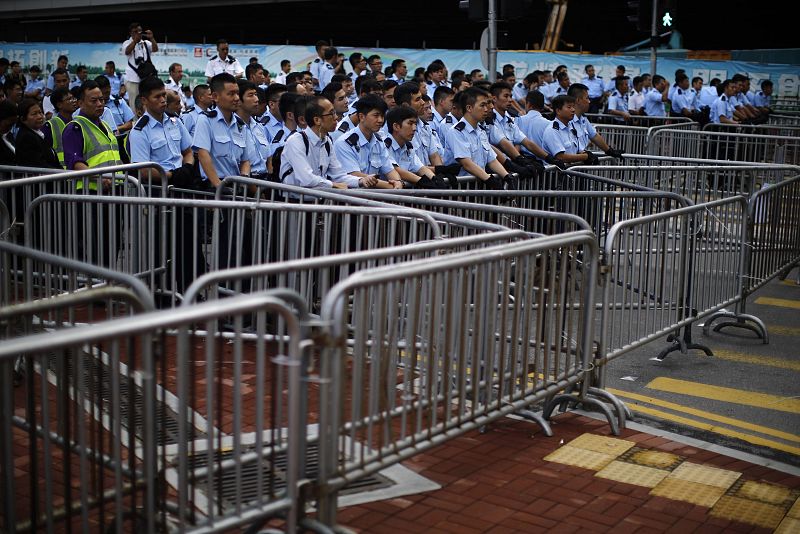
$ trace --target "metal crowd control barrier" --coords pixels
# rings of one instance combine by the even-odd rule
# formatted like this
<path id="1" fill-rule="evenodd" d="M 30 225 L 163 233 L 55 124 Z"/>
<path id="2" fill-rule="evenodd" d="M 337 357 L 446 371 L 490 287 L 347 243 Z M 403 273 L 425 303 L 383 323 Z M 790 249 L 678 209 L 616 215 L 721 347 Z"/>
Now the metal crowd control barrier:
<path id="1" fill-rule="evenodd" d="M 770 114 L 769 117 L 768 124 L 774 124 L 780 126 L 800 126 L 800 114 L 795 115 L 783 114 Z"/>
<path id="2" fill-rule="evenodd" d="M 796 97 L 774 97 L 772 101 L 772 108 L 781 113 L 800 113 L 800 100 Z"/>
<path id="3" fill-rule="evenodd" d="M 579 171 L 584 174 L 617 180 L 621 182 L 660 191 L 671 192 L 686 198 L 697 204 L 734 195 L 750 196 L 761 188 L 800 174 L 800 167 L 788 165 L 758 164 L 746 164 L 734 165 L 714 163 L 700 160 L 692 164 L 685 160 L 682 165 L 649 165 L 647 161 L 642 165 L 581 166 L 570 169 L 570 172 Z"/>
<path id="4" fill-rule="evenodd" d="M 653 134 L 649 147 L 649 154 L 665 156 L 769 163 L 782 164 L 800 164 L 800 136 L 781 136 L 668 129 L 662 129 Z"/>
<path id="5" fill-rule="evenodd" d="M 794 137 L 800 136 L 800 124 L 766 124 L 752 125 L 744 124 L 710 123 L 702 127 L 702 131 L 717 132 L 731 132 L 747 134 L 753 134 Z"/>
<path id="6" fill-rule="evenodd" d="M 630 120 L 627 125 L 639 126 L 648 128 L 658 126 L 682 124 L 693 121 L 689 118 L 685 117 L 664 117 L 640 115 L 632 115 Z M 590 114 L 588 113 L 584 115 L 594 124 L 621 124 L 619 116 L 601 113 L 597 114 Z"/>
<path id="7" fill-rule="evenodd" d="M 601 123 L 594 125 L 596 130 L 606 141 L 611 146 L 627 154 L 647 154 L 650 141 L 655 132 L 664 129 L 696 130 L 700 127 L 698 123 L 689 120 L 672 124 L 648 125 L 634 125 L 618 123 L 606 124 Z M 595 145 L 590 146 L 597 148 Z"/>
<path id="8" fill-rule="evenodd" d="M 756 333 L 767 344 L 769 340 L 766 325 L 757 317 L 746 313 L 746 301 L 749 296 L 777 276 L 786 276 L 790 270 L 800 262 L 800 175 L 778 184 L 765 187 L 751 196 L 747 208 L 747 231 L 743 248 L 742 271 L 740 279 L 740 296 L 735 313 L 723 309 L 705 321 L 703 328 L 706 335 L 716 319 L 732 319 L 715 325 L 714 331 L 729 327 L 748 329 Z"/>
<path id="9" fill-rule="evenodd" d="M 465 432 L 546 399 L 594 402 L 586 396 L 560 395 L 579 384 L 584 395 L 592 348 L 593 299 L 596 271 L 596 242 L 591 232 L 578 232 L 491 247 L 478 254 L 467 252 L 358 272 L 335 286 L 323 301 L 321 321 L 329 327 L 329 338 L 320 357 L 320 439 L 319 519 L 326 525 L 335 525 L 337 492 L 349 482 L 396 463 Z M 578 266 L 578 256 L 586 258 L 581 270 Z"/>
<path id="10" fill-rule="evenodd" d="M 183 292 L 196 278 L 209 270 L 314 257 L 345 252 L 354 252 L 441 238 L 445 235 L 453 237 L 503 230 L 503 226 L 450 217 L 445 222 L 428 212 L 390 206 L 307 205 L 282 202 L 249 202 L 109 197 L 85 195 L 45 195 L 34 200 L 26 213 L 25 241 L 27 245 L 58 255 L 109 267 L 141 278 L 164 305 L 175 305 Z"/>
<path id="11" fill-rule="evenodd" d="M 12 533 L 29 531 L 134 532 L 213 532 L 261 525 L 268 517 L 281 516 L 292 533 L 304 507 L 298 498 L 303 470 L 305 423 L 301 411 L 300 340 L 304 338 L 296 312 L 276 297 L 261 293 L 182 309 L 150 313 L 66 330 L 55 336 L 45 333 L 0 343 L 0 529 Z M 257 314 L 256 334 L 263 334 L 267 323 L 280 326 L 287 335 L 270 345 L 243 337 L 241 326 L 243 314 Z M 12 387 L 12 362 L 21 354 L 29 361 L 25 382 L 17 388 Z"/>
<path id="12" fill-rule="evenodd" d="M 675 350 L 701 349 L 710 354 L 710 350 L 691 341 L 691 323 L 739 300 L 741 293 L 739 288 L 744 256 L 746 224 L 746 199 L 741 196 L 729 198 L 619 222 L 611 230 L 605 244 L 602 272 L 603 290 L 598 367 L 603 368 L 608 362 L 665 334 L 672 333 L 667 340 L 673 344 L 659 354 L 658 360 Z M 599 384 L 604 387 L 604 369 L 600 369 Z"/>
<path id="13" fill-rule="evenodd" d="M 121 165 L 81 171 L 72 171 L 6 166 L 0 166 L 0 201 L 4 201 L 9 209 L 12 223 L 16 226 L 23 220 L 25 210 L 35 198 L 45 194 L 91 194 L 115 196 L 148 196 L 145 184 L 150 183 L 150 169 L 165 173 L 158 164 L 147 162 L 143 163 Z"/>

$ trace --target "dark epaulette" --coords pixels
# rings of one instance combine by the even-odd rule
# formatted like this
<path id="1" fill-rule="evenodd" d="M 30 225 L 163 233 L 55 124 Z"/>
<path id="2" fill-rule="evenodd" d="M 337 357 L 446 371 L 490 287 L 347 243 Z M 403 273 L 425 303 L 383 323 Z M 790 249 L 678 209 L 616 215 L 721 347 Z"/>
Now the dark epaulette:
<path id="1" fill-rule="evenodd" d="M 274 137 L 272 141 L 272 143 L 279 143 L 283 137 L 285 131 L 282 127 Z"/>
<path id="2" fill-rule="evenodd" d="M 683 95 L 683 93 L 682 89 L 678 88 L 680 89 L 677 89 L 678 96 L 679 95 Z"/>
<path id="3" fill-rule="evenodd" d="M 555 119 L 552 124 L 553 125 L 553 129 L 558 130 L 559 130 L 559 125 L 557 121 Z"/>
<path id="4" fill-rule="evenodd" d="M 388 137 L 384 140 L 384 144 L 386 145 L 387 149 L 390 149 L 392 144 L 392 140 Z"/>
<path id="5" fill-rule="evenodd" d="M 507 120 L 510 126 L 514 124 L 514 121 L 512 117 L 507 114 Z"/>
<path id="6" fill-rule="evenodd" d="M 523 83 L 521 82 L 519 82 L 515 85 L 518 87 L 523 87 Z"/>
<path id="7" fill-rule="evenodd" d="M 235 57 L 231 56 L 233 55 L 228 55 L 225 61 L 230 64 L 231 64 L 236 61 Z"/>
<path id="8" fill-rule="evenodd" d="M 455 130 L 462 131 L 465 129 L 466 125 L 466 123 L 462 121 L 459 121 L 454 127 Z"/>
<path id="9" fill-rule="evenodd" d="M 171 111 L 165 110 L 164 114 L 171 118 L 177 118 L 178 116 L 179 115 Z"/>
<path id="10" fill-rule="evenodd" d="M 419 119 L 423 124 L 427 126 L 428 124 L 428 122 L 424 119 L 420 117 L 419 118 Z"/>
<path id="11" fill-rule="evenodd" d="M 206 116 L 210 118 L 216 118 L 218 113 L 216 109 L 208 109 L 210 110 L 202 111 L 201 113 Z"/>
<path id="12" fill-rule="evenodd" d="M 187 108 L 182 112 L 182 114 L 186 114 L 190 113 L 195 110 L 195 106 L 191 106 Z"/>
<path id="13" fill-rule="evenodd" d="M 320 62 L 320 58 L 318 56 L 314 61 L 314 63 L 318 63 Z"/>
<path id="14" fill-rule="evenodd" d="M 722 101 L 727 101 L 727 99 L 726 95 L 721 95 L 721 97 L 720 97 Z"/>
<path id="15" fill-rule="evenodd" d="M 484 122 L 488 125 L 493 125 L 494 123 L 494 113 L 491 113 L 489 117 L 486 118 Z"/>
<path id="16" fill-rule="evenodd" d="M 478 126 L 480 129 L 486 132 L 488 132 L 488 127 L 486 124 L 480 123 L 479 122 Z"/>
<path id="17" fill-rule="evenodd" d="M 359 137 L 357 133 L 353 133 L 353 134 L 346 138 L 346 142 L 353 147 L 359 152 L 359 148 L 358 143 Z"/>
<path id="18" fill-rule="evenodd" d="M 214 55 L 210 60 L 211 61 L 218 59 L 218 55 Z"/>
<path id="19" fill-rule="evenodd" d="M 756 95 L 759 96 L 764 96 L 763 94 L 763 90 L 762 92 L 761 90 L 757 92 Z"/>
<path id="20" fill-rule="evenodd" d="M 406 144 L 406 148 L 409 150 L 413 150 L 413 146 L 411 142 L 407 142 Z"/>
<path id="21" fill-rule="evenodd" d="M 380 133 L 376 132 L 377 133 L 373 134 L 379 142 L 383 142 L 384 140 L 383 136 Z"/>
<path id="22" fill-rule="evenodd" d="M 148 123 L 150 118 L 149 115 L 145 114 L 137 121 L 134 127 L 135 130 L 141 131 Z"/>
<path id="23" fill-rule="evenodd" d="M 602 79 L 602 76 L 596 75 L 596 78 L 601 79 Z"/>
<path id="24" fill-rule="evenodd" d="M 240 117 L 238 115 L 234 114 L 235 119 L 240 129 L 246 125 L 245 121 Z"/>
<path id="25" fill-rule="evenodd" d="M 452 124 L 453 120 L 453 117 L 449 115 L 445 117 L 444 121 L 449 124 Z"/>
<path id="26" fill-rule="evenodd" d="M 350 124 L 347 122 L 342 122 L 337 129 L 341 132 L 344 133 L 348 131 L 350 127 Z"/>

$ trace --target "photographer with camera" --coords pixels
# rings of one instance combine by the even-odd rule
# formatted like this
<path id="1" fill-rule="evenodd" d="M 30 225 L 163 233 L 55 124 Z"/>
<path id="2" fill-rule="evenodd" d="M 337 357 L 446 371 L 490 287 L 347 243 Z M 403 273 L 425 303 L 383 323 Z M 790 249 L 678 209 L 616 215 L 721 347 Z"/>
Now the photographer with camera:
<path id="1" fill-rule="evenodd" d="M 143 31 L 140 23 L 131 23 L 129 27 L 130 38 L 125 41 L 122 46 L 127 59 L 127 65 L 125 75 L 125 85 L 127 90 L 129 102 L 133 103 L 138 95 L 138 85 L 141 80 L 158 74 L 151 60 L 151 54 L 159 49 L 151 30 Z"/>

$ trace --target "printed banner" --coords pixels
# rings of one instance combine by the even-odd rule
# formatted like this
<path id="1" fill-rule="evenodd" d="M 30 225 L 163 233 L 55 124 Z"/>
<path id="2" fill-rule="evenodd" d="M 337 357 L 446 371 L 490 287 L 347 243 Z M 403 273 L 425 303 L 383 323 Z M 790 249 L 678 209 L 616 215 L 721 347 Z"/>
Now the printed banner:
<path id="1" fill-rule="evenodd" d="M 36 63 L 46 72 L 51 71 L 59 55 L 68 55 L 72 71 L 76 65 L 86 65 L 92 77 L 101 73 L 106 61 L 114 61 L 118 72 L 124 73 L 126 62 L 121 43 L 0 43 L 0 56 L 20 62 L 24 69 Z M 712 61 L 664 58 L 658 60 L 658 73 L 673 82 L 675 69 L 684 68 L 689 77 L 701 76 L 706 84 L 714 77 L 725 79 L 736 73 L 747 73 L 752 79 L 752 86 L 756 88 L 762 79 L 771 79 L 775 85 L 775 95 L 782 97 L 797 97 L 800 86 L 800 65 L 764 64 L 733 61 Z M 500 51 L 498 55 L 498 67 L 508 63 L 514 65 L 519 77 L 533 70 L 552 69 L 561 63 L 568 66 L 571 81 L 576 82 L 583 78 L 585 65 L 593 64 L 598 74 L 606 79 L 614 77 L 616 64 L 626 65 L 626 74 L 633 76 L 650 71 L 649 59 L 629 56 L 613 56 L 514 51 Z M 450 72 L 459 69 L 469 72 L 474 69 L 484 70 L 478 50 L 418 49 L 398 49 L 342 47 L 338 50 L 346 55 L 356 51 L 367 55 L 380 54 L 385 67 L 398 58 L 405 59 L 410 75 L 418 67 L 425 67 L 435 59 L 442 59 Z M 197 83 L 205 80 L 204 72 L 207 61 L 216 54 L 215 45 L 205 44 L 159 43 L 159 50 L 152 57 L 154 64 L 165 77 L 171 63 L 180 63 L 187 78 L 183 82 Z M 260 63 L 274 75 L 279 71 L 280 60 L 287 59 L 291 61 L 293 70 L 303 70 L 316 56 L 313 46 L 269 45 L 250 44 L 242 45 L 230 44 L 230 53 L 245 67 L 250 57 L 257 57 Z"/>

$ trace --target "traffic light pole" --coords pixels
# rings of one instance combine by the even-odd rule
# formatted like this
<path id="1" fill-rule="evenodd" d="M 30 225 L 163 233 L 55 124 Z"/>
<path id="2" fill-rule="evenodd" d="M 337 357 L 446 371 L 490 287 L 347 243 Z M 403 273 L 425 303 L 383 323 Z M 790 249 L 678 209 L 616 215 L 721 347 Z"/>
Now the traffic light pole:
<path id="1" fill-rule="evenodd" d="M 496 80 L 497 64 L 497 21 L 496 0 L 488 0 L 488 66 L 489 74 L 488 78 L 493 84 Z"/>
<path id="2" fill-rule="evenodd" d="M 657 74 L 656 70 L 657 64 L 657 50 L 658 36 L 657 29 L 658 7 L 658 0 L 652 0 L 651 30 L 651 55 L 650 59 L 651 61 L 651 75 Z M 649 0 L 641 0 L 645 2 Z"/>

